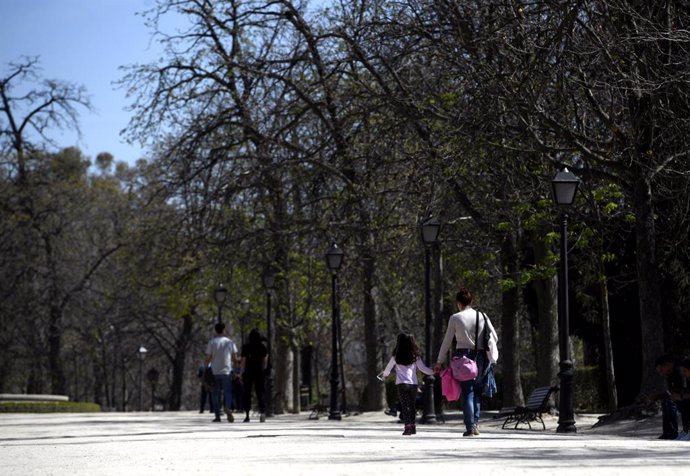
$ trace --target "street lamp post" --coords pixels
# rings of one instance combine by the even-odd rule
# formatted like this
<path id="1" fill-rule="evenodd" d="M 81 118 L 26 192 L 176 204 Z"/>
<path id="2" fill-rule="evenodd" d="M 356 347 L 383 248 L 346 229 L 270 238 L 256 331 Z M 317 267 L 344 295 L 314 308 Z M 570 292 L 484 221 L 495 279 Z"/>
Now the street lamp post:
<path id="1" fill-rule="evenodd" d="M 573 408 L 573 363 L 571 359 L 569 341 L 569 309 L 567 232 L 567 209 L 573 204 L 580 180 L 565 167 L 562 171 L 558 172 L 552 181 L 553 196 L 555 203 L 561 210 L 561 216 L 560 263 L 558 281 L 558 301 L 560 370 L 559 374 L 560 380 L 560 395 L 559 416 L 557 432 L 562 433 L 572 433 L 577 431 L 575 423 Z"/>
<path id="2" fill-rule="evenodd" d="M 239 322 L 240 320 L 241 347 L 244 346 L 245 340 L 245 328 L 249 318 L 250 300 L 245 298 L 240 302 L 243 312 L 243 313 L 240 317 Z"/>
<path id="3" fill-rule="evenodd" d="M 218 317 L 217 322 L 220 324 L 222 321 L 222 307 L 227 297 L 228 292 L 226 288 L 221 284 L 214 290 L 214 299 L 218 307 Z"/>
<path id="4" fill-rule="evenodd" d="M 338 334 L 339 312 L 338 301 L 337 272 L 342 263 L 344 254 L 333 238 L 331 246 L 326 254 L 327 267 L 331 271 L 332 283 L 332 346 L 331 373 L 330 408 L 328 420 L 341 420 L 341 413 L 338 408 L 338 395 L 339 377 L 338 354 Z"/>
<path id="5" fill-rule="evenodd" d="M 436 218 L 429 215 L 421 224 L 421 236 L 425 250 L 425 356 L 425 360 L 428 365 L 432 359 L 431 350 L 431 330 L 432 314 L 431 291 L 431 248 L 433 244 L 437 242 L 440 229 L 440 221 Z M 424 375 L 423 409 L 423 414 L 421 419 L 421 423 L 430 424 L 436 423 L 436 414 L 434 406 L 434 376 Z"/>
<path id="6" fill-rule="evenodd" d="M 265 397 L 265 413 L 268 418 L 274 416 L 273 409 L 273 375 L 272 364 L 273 360 L 272 353 L 272 339 L 271 304 L 271 292 L 274 288 L 275 282 L 275 273 L 272 267 L 268 266 L 262 274 L 262 279 L 264 287 L 266 291 L 266 303 L 267 315 L 266 320 L 267 326 L 267 365 L 265 374 L 265 384 L 266 388 Z"/>
<path id="7" fill-rule="evenodd" d="M 142 346 L 138 349 L 139 369 L 139 411 L 143 411 L 143 362 L 147 352 L 146 348 Z"/>

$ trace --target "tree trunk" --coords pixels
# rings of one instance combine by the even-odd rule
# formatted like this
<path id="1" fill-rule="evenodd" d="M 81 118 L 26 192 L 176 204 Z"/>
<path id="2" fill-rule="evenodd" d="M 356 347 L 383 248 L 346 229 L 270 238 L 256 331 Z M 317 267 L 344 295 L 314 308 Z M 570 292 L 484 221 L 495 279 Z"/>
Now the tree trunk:
<path id="1" fill-rule="evenodd" d="M 49 352 L 49 364 L 51 387 L 51 394 L 66 395 L 66 383 L 61 352 L 62 348 L 62 309 L 57 305 L 50 305 L 50 320 L 48 332 Z"/>
<path id="2" fill-rule="evenodd" d="M 291 332 L 290 348 L 293 359 L 292 374 L 292 398 L 293 404 L 291 408 L 291 413 L 298 414 L 301 410 L 300 385 L 301 354 L 293 335 Z"/>
<path id="3" fill-rule="evenodd" d="M 503 394 L 503 407 L 513 407 L 524 404 L 524 400 L 520 378 L 519 328 L 518 315 L 520 301 L 519 288 L 517 284 L 502 292 L 502 334 L 501 338 L 502 344 Z M 503 279 L 514 280 L 519 271 L 519 258 L 517 252 L 515 233 L 506 233 L 502 244 L 501 261 Z"/>
<path id="4" fill-rule="evenodd" d="M 611 338 L 610 319 L 607 279 L 602 269 L 600 277 L 599 289 L 600 295 L 600 301 L 602 316 L 602 329 L 604 344 L 604 363 L 607 385 L 607 410 L 611 413 L 617 409 L 618 405 L 617 392 L 613 356 L 612 342 Z"/>
<path id="5" fill-rule="evenodd" d="M 185 370 L 186 354 L 192 338 L 193 320 L 190 315 L 184 315 L 180 332 L 176 340 L 175 351 L 172 362 L 172 379 L 170 391 L 170 396 L 168 404 L 168 409 L 172 411 L 179 411 L 181 407 L 182 397 L 182 392 Z"/>
<path id="6" fill-rule="evenodd" d="M 661 377 L 656 373 L 654 364 L 657 357 L 664 353 L 663 334 L 663 328 L 658 268 L 656 254 L 656 247 L 654 213 L 652 199 L 652 189 L 649 181 L 641 172 L 637 174 L 635 185 L 633 206 L 636 218 L 636 249 L 637 269 L 639 292 L 639 302 L 642 344 L 642 375 L 640 391 L 641 396 L 652 393 L 662 386 Z"/>
<path id="7" fill-rule="evenodd" d="M 290 349 L 285 343 L 282 335 L 277 332 L 274 344 L 275 349 L 274 352 L 275 359 L 274 364 L 275 379 L 274 380 L 274 414 L 284 414 L 288 408 L 287 401 L 289 378 L 291 374 L 290 363 Z"/>
<path id="8" fill-rule="evenodd" d="M 385 397 L 384 392 L 385 387 L 379 382 L 376 376 L 379 372 L 379 341 L 377 329 L 377 314 L 376 310 L 374 277 L 375 271 L 375 261 L 370 250 L 367 249 L 363 254 L 362 261 L 362 284 L 363 302 L 364 334 L 366 357 L 366 382 L 364 411 L 379 411 L 383 409 Z"/>
<path id="9" fill-rule="evenodd" d="M 559 346 L 558 341 L 558 311 L 557 307 L 558 287 L 557 274 L 552 277 L 535 281 L 534 286 L 537 297 L 537 312 L 538 316 L 537 333 L 537 340 L 534 344 L 536 350 L 537 386 L 555 385 L 558 381 Z M 532 240 L 535 261 L 537 265 L 545 263 L 547 258 L 547 247 L 544 241 L 536 238 Z"/>

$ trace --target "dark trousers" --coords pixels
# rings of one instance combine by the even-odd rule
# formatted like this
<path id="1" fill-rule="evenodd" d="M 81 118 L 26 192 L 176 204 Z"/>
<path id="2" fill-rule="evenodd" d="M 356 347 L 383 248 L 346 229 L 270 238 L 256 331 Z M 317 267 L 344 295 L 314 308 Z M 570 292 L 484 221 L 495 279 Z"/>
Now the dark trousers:
<path id="1" fill-rule="evenodd" d="M 683 400 L 678 403 L 678 407 L 681 414 L 681 419 L 683 430 L 687 432 L 690 431 L 690 400 Z"/>
<path id="2" fill-rule="evenodd" d="M 690 400 L 675 401 L 670 398 L 665 398 L 662 402 L 662 431 L 664 435 L 673 436 L 678 434 L 678 414 L 680 411 L 683 431 L 687 431 L 690 430 Z"/>
<path id="3" fill-rule="evenodd" d="M 204 384 L 201 385 L 200 404 L 200 411 L 202 414 L 205 408 L 207 400 L 209 407 L 209 412 L 213 413 L 213 408 L 212 397 L 211 392 L 209 392 Z"/>
<path id="4" fill-rule="evenodd" d="M 401 418 L 404 424 L 411 424 L 415 423 L 416 409 L 415 405 L 418 388 L 418 385 L 406 384 L 398 384 L 397 386 L 400 405 L 401 407 Z"/>
<path id="5" fill-rule="evenodd" d="M 254 388 L 257 398 L 259 407 L 259 411 L 261 414 L 265 414 L 264 391 L 264 378 L 263 374 L 255 375 L 256 374 L 245 373 L 243 385 L 244 389 L 244 395 L 243 402 L 246 415 L 248 416 L 251 409 L 251 397 L 252 387 Z"/>

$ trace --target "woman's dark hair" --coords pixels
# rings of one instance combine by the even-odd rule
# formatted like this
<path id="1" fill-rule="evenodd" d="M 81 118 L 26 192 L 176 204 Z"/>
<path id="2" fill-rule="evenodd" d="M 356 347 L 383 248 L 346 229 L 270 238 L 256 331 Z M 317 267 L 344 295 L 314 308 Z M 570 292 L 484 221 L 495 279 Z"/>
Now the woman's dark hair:
<path id="1" fill-rule="evenodd" d="M 262 342 L 262 337 L 258 329 L 255 328 L 250 331 L 248 338 L 249 343 L 255 345 L 260 345 Z"/>
<path id="2" fill-rule="evenodd" d="M 396 344 L 393 353 L 396 363 L 402 365 L 411 365 L 416 361 L 419 355 L 419 349 L 413 336 L 409 334 L 402 333 L 398 335 Z"/>
<path id="3" fill-rule="evenodd" d="M 463 306 L 467 306 L 471 304 L 473 300 L 472 294 L 467 288 L 461 287 L 458 291 L 456 295 L 456 301 Z"/>

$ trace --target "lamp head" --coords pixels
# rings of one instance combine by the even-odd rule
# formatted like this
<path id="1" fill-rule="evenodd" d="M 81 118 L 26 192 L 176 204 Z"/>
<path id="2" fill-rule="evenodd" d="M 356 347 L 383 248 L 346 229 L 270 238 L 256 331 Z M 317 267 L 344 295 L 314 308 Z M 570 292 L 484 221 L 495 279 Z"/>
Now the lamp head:
<path id="1" fill-rule="evenodd" d="M 328 269 L 335 272 L 341 267 L 344 255 L 344 253 L 338 246 L 333 238 L 331 246 L 326 253 L 326 260 Z"/>
<path id="2" fill-rule="evenodd" d="M 568 207 L 573 204 L 580 182 L 579 178 L 577 177 L 566 168 L 562 169 L 564 170 L 558 172 L 551 182 L 552 184 L 552 191 L 555 204 L 560 207 Z"/>

